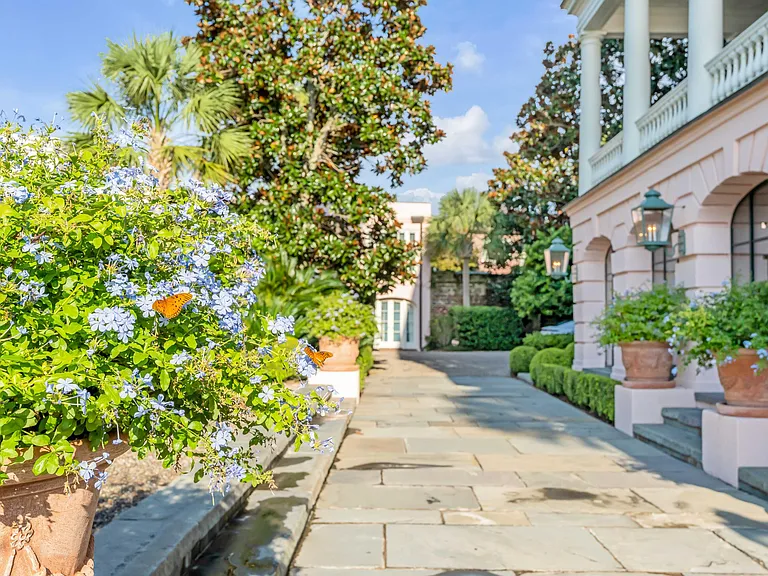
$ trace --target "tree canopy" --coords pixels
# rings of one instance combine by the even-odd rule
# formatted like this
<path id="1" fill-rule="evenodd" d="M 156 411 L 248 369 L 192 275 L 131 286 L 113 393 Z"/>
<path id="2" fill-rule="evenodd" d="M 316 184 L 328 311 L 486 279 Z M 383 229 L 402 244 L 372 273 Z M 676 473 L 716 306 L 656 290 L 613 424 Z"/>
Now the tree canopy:
<path id="1" fill-rule="evenodd" d="M 244 103 L 240 115 L 254 142 L 252 155 L 238 172 L 239 183 L 248 194 L 243 203 L 261 224 L 278 235 L 291 255 L 308 264 L 337 271 L 341 280 L 367 300 L 410 276 L 416 250 L 397 239 L 397 226 L 390 202 L 395 198 L 380 188 L 362 183 L 360 178 L 368 168 L 398 186 L 404 176 L 425 169 L 424 146 L 438 142 L 442 136 L 434 123 L 428 97 L 451 88 L 451 66 L 436 63 L 434 47 L 419 42 L 425 31 L 418 13 L 427 0 L 377 0 L 371 3 L 354 0 L 307 0 L 308 15 L 295 0 L 187 0 L 198 11 L 200 31 L 196 39 L 204 51 L 204 81 L 210 83 L 232 80 L 238 84 Z"/>

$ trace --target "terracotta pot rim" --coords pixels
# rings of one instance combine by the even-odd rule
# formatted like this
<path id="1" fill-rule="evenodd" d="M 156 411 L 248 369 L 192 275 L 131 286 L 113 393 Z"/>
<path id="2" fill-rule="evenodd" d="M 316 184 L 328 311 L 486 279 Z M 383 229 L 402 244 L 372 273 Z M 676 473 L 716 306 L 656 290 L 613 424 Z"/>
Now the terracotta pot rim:
<path id="1" fill-rule="evenodd" d="M 628 342 L 620 342 L 618 345 L 621 347 L 648 347 L 659 348 L 663 347 L 669 349 L 670 347 L 668 343 L 664 341 L 630 341 Z"/>
<path id="2" fill-rule="evenodd" d="M 349 337 L 343 336 L 335 338 L 328 336 L 323 336 L 318 339 L 321 340 L 325 340 L 333 344 L 335 343 L 352 342 L 358 342 L 362 339 L 359 337 Z"/>

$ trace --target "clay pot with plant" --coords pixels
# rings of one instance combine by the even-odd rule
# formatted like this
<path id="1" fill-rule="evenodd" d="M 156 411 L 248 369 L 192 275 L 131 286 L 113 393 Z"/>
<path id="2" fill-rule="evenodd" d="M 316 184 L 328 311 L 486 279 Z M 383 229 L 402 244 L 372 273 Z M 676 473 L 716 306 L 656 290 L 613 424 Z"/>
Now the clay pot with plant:
<path id="1" fill-rule="evenodd" d="M 154 456 L 170 467 L 189 455 L 197 479 L 209 478 L 211 491 L 225 491 L 232 482 L 262 483 L 270 478 L 253 457 L 258 447 L 267 444 L 273 426 L 302 443 L 317 445 L 310 428 L 313 406 L 330 407 L 317 393 L 297 394 L 284 387 L 285 373 L 311 376 L 318 368 L 295 339 L 289 340 L 294 321 L 289 317 L 270 318 L 250 307 L 265 266 L 258 256 L 264 234 L 251 220 L 228 217 L 231 193 L 193 181 L 171 189 L 160 189 L 152 176 L 119 163 L 124 153 L 105 130 L 97 124 L 87 151 L 59 141 L 48 128 L 25 129 L 10 122 L 0 126 L 0 252 L 4 257 L 0 278 L 0 528 L 0 575 L 5 576 L 94 576 L 92 524 L 101 486 L 108 480 L 110 461 L 129 449 Z M 234 442 L 236 435 L 251 439 L 245 449 Z"/>
<path id="2" fill-rule="evenodd" d="M 359 353 L 359 343 L 363 337 L 373 335 L 377 329 L 375 317 L 372 307 L 360 302 L 357 295 L 349 293 L 337 293 L 320 298 L 314 311 L 307 316 L 306 323 L 308 332 L 318 340 L 318 347 L 321 352 L 328 352 L 333 355 L 327 359 L 321 369 L 332 372 L 351 371 L 358 369 L 356 363 Z"/>
<path id="3" fill-rule="evenodd" d="M 618 345 L 621 349 L 626 376 L 623 385 L 628 388 L 651 389 L 674 388 L 674 361 L 669 342 L 674 333 L 674 319 L 687 301 L 683 289 L 670 288 L 665 285 L 658 285 L 649 290 L 631 291 L 617 296 L 596 321 L 595 325 L 599 335 L 599 343 L 604 346 Z"/>
<path id="4" fill-rule="evenodd" d="M 716 367 L 725 396 L 725 402 L 717 405 L 718 412 L 725 415 L 768 418 L 768 282 L 755 282 L 747 284 L 727 284 L 723 291 L 704 295 L 695 299 L 679 315 L 673 343 L 680 350 L 686 364 L 697 363 L 697 370 Z"/>

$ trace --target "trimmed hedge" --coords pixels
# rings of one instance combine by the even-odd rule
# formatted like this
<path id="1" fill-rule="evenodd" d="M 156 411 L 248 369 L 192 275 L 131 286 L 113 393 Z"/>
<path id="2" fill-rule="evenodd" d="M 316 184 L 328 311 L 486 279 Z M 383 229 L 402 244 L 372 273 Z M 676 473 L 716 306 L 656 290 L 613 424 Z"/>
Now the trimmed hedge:
<path id="1" fill-rule="evenodd" d="M 574 342 L 574 336 L 571 334 L 543 334 L 540 332 L 533 332 L 533 333 L 526 335 L 523 341 L 524 345 L 533 347 L 540 351 L 548 348 L 557 348 L 562 349 Z"/>
<path id="2" fill-rule="evenodd" d="M 522 322 L 513 309 L 506 308 L 483 306 L 475 306 L 471 307 L 453 307 L 448 311 L 454 325 L 453 336 L 458 342 L 458 346 L 466 350 L 510 350 L 520 343 L 523 332 Z"/>
<path id="3" fill-rule="evenodd" d="M 360 370 L 360 385 L 362 391 L 365 385 L 365 379 L 374 364 L 373 348 L 372 344 L 361 344 L 356 362 Z"/>
<path id="4" fill-rule="evenodd" d="M 530 370 L 531 377 L 535 382 L 537 369 L 542 365 L 547 364 L 561 366 L 571 368 L 573 361 L 573 357 L 566 349 L 552 348 L 547 348 L 536 353 L 530 362 Z"/>
<path id="5" fill-rule="evenodd" d="M 514 376 L 519 373 L 526 373 L 530 371 L 530 364 L 532 359 L 538 352 L 538 350 L 529 346 L 518 346 L 510 351 L 509 362 L 510 370 L 510 374 Z"/>
<path id="6" fill-rule="evenodd" d="M 536 387 L 552 394 L 565 396 L 574 405 L 588 409 L 600 417 L 610 422 L 614 422 L 615 411 L 614 398 L 614 387 L 622 384 L 605 376 L 581 372 L 566 367 L 553 364 L 541 364 L 536 371 L 536 376 L 532 378 Z"/>

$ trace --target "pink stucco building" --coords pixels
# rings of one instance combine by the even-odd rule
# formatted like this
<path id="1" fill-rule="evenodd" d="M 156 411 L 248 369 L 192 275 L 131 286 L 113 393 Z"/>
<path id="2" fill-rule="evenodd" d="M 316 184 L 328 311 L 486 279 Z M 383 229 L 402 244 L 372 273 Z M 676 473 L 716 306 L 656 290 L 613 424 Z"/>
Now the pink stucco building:
<path id="1" fill-rule="evenodd" d="M 431 293 L 430 289 L 431 279 L 430 275 L 431 269 L 427 254 L 423 253 L 421 263 L 416 267 L 417 279 L 411 283 L 398 285 L 388 293 L 377 297 L 376 314 L 379 330 L 375 344 L 378 349 L 392 349 L 421 350 L 426 344 L 426 338 L 429 334 Z M 396 214 L 397 221 L 402 224 L 398 232 L 403 241 L 423 244 L 422 237 L 426 232 L 431 214 L 432 207 L 430 203 L 411 202 L 396 202 L 392 204 Z"/>

